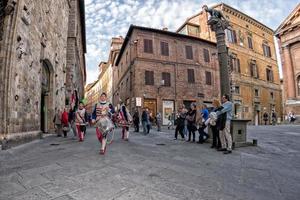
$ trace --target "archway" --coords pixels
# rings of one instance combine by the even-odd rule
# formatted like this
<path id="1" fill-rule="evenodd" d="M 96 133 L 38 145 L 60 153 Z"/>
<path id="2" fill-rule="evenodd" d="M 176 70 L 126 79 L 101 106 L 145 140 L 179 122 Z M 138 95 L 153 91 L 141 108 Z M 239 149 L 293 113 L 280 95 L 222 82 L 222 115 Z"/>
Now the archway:
<path id="1" fill-rule="evenodd" d="M 47 133 L 50 128 L 50 124 L 52 115 L 52 113 L 48 111 L 51 110 L 51 106 L 52 102 L 51 100 L 52 96 L 52 66 L 49 60 L 43 60 L 42 63 L 41 83 L 41 91 L 40 110 L 40 129 L 43 133 Z"/>

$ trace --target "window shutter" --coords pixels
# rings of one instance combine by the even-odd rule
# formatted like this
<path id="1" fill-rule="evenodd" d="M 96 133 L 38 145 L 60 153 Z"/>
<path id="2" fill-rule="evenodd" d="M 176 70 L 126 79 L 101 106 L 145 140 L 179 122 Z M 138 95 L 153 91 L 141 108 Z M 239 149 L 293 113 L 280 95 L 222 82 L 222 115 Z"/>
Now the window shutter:
<path id="1" fill-rule="evenodd" d="M 188 82 L 191 83 L 195 83 L 194 70 L 195 69 L 188 69 Z"/>
<path id="2" fill-rule="evenodd" d="M 168 43 L 164 42 L 161 42 L 161 54 L 165 56 L 169 56 L 169 48 Z"/>
<path id="3" fill-rule="evenodd" d="M 206 71 L 205 73 L 206 77 L 206 84 L 208 85 L 212 85 L 212 81 L 211 72 Z"/>
<path id="4" fill-rule="evenodd" d="M 186 58 L 189 59 L 193 59 L 193 53 L 192 46 L 185 46 L 186 54 Z"/>
<path id="5" fill-rule="evenodd" d="M 205 62 L 210 62 L 209 52 L 208 49 L 203 49 L 204 59 Z"/>
<path id="6" fill-rule="evenodd" d="M 248 46 L 250 49 L 254 49 L 253 48 L 252 38 L 250 37 L 248 37 Z"/>
<path id="7" fill-rule="evenodd" d="M 145 71 L 145 85 L 154 85 L 154 72 L 152 71 Z"/>
<path id="8" fill-rule="evenodd" d="M 236 43 L 237 43 L 236 31 L 234 30 L 232 30 L 233 38 L 233 42 Z"/>
<path id="9" fill-rule="evenodd" d="M 162 80 L 164 80 L 164 86 L 169 86 L 167 87 L 171 86 L 170 75 L 170 73 L 164 72 L 162 74 Z"/>
<path id="10" fill-rule="evenodd" d="M 241 73 L 240 63 L 240 59 L 237 58 L 237 69 L 238 73 Z"/>
<path id="11" fill-rule="evenodd" d="M 146 39 L 144 39 L 144 52 L 147 53 L 153 53 L 153 47 L 152 40 Z"/>

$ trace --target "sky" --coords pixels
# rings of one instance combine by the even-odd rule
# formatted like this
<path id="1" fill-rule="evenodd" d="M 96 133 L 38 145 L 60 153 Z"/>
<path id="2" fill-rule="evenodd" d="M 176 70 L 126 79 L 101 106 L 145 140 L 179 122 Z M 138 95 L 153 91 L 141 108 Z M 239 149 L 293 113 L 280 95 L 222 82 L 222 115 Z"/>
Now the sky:
<path id="1" fill-rule="evenodd" d="M 300 0 L 225 0 L 221 1 L 217 0 L 85 0 L 87 53 L 86 52 L 87 83 L 90 83 L 97 79 L 98 73 L 98 66 L 101 61 L 107 61 L 108 59 L 111 38 L 117 36 L 125 36 L 131 24 L 161 29 L 166 26 L 170 31 L 176 31 L 178 27 L 184 23 L 187 18 L 199 12 L 204 4 L 209 5 L 222 2 L 227 4 L 241 11 L 271 28 L 275 30 L 297 5 Z"/>

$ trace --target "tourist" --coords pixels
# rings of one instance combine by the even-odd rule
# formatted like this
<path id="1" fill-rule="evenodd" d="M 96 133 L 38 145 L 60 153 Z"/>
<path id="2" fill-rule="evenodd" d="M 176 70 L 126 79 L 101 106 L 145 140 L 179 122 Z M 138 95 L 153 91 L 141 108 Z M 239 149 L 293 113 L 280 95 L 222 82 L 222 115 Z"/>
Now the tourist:
<path id="1" fill-rule="evenodd" d="M 157 131 L 160 132 L 161 131 L 162 117 L 160 113 L 158 112 L 156 116 L 156 117 Z"/>
<path id="2" fill-rule="evenodd" d="M 143 133 L 146 134 L 144 135 L 149 134 L 150 130 L 151 125 L 150 127 L 149 111 L 148 108 L 144 108 L 143 112 L 142 113 L 142 117 Z"/>
<path id="3" fill-rule="evenodd" d="M 86 126 L 88 121 L 88 116 L 85 108 L 83 102 L 81 102 L 80 101 L 78 110 L 76 111 L 75 118 L 75 124 L 76 124 L 79 142 L 82 142 L 84 139 L 84 134 L 86 130 Z"/>
<path id="4" fill-rule="evenodd" d="M 267 125 L 267 123 L 269 119 L 269 115 L 266 111 L 263 113 L 263 117 L 264 125 Z"/>
<path id="5" fill-rule="evenodd" d="M 221 149 L 221 143 L 219 135 L 219 131 L 224 129 L 225 128 L 226 118 L 226 113 L 224 113 L 218 117 L 216 114 L 216 112 L 217 112 L 223 109 L 223 108 L 221 105 L 219 100 L 215 99 L 214 98 L 212 105 L 213 105 L 213 109 L 211 113 L 209 115 L 210 119 L 211 119 L 209 124 L 212 131 L 212 133 L 213 139 L 211 148 Z"/>
<path id="6" fill-rule="evenodd" d="M 276 125 L 277 120 L 277 116 L 275 110 L 272 110 L 271 117 L 272 121 L 272 125 Z"/>
<path id="7" fill-rule="evenodd" d="M 168 117 L 169 122 L 168 123 L 168 129 L 174 129 L 174 127 L 173 127 L 175 123 L 174 120 L 175 122 L 175 112 L 172 112 Z"/>
<path id="8" fill-rule="evenodd" d="M 183 107 L 180 107 L 178 110 L 177 116 L 176 119 L 175 137 L 175 139 L 176 141 L 178 136 L 178 132 L 179 132 L 183 140 L 185 139 L 184 132 L 183 134 L 184 129 L 184 125 L 186 116 L 186 112 L 183 109 Z"/>
<path id="9" fill-rule="evenodd" d="M 188 139 L 189 143 L 191 140 L 191 135 L 193 135 L 192 143 L 193 142 L 195 142 L 195 131 L 197 130 L 196 123 L 196 117 L 197 113 L 196 104 L 194 103 L 192 103 L 186 117 L 187 122 L 187 126 L 189 134 Z"/>
<path id="10" fill-rule="evenodd" d="M 62 127 L 63 134 L 66 139 L 67 135 L 67 134 L 70 130 L 68 117 L 69 113 L 67 112 L 67 108 L 64 108 L 64 112 L 63 112 L 61 117 Z"/>
<path id="11" fill-rule="evenodd" d="M 107 140 L 107 134 L 110 134 L 112 131 L 114 127 L 114 126 L 110 118 L 109 117 L 109 104 L 107 101 L 107 97 L 106 93 L 102 93 L 100 97 L 100 102 L 96 104 L 95 105 L 92 116 L 92 124 L 96 124 L 96 134 L 98 139 L 101 144 L 100 153 L 102 155 L 104 155 L 106 151 L 107 145 L 106 146 Z"/>
<path id="12" fill-rule="evenodd" d="M 122 127 L 122 139 L 124 139 L 126 141 L 130 140 L 129 139 L 129 127 L 132 122 L 132 118 L 129 112 L 124 103 L 121 103 L 121 107 L 119 113 L 119 123 Z"/>
<path id="13" fill-rule="evenodd" d="M 53 120 L 53 121 L 55 125 L 55 129 L 57 136 L 57 137 L 61 137 L 62 126 L 61 121 L 61 113 L 60 109 L 57 109 L 55 115 L 54 119 Z"/>
<path id="14" fill-rule="evenodd" d="M 290 123 L 294 123 L 294 122 L 296 119 L 294 112 L 289 112 L 288 117 L 288 119 Z"/>
<path id="15" fill-rule="evenodd" d="M 133 120 L 135 131 L 135 132 L 139 132 L 139 128 L 140 120 L 138 109 L 136 109 L 134 115 L 133 116 Z"/>
<path id="16" fill-rule="evenodd" d="M 224 129 L 220 131 L 220 137 L 222 148 L 218 150 L 223 151 L 224 151 L 224 154 L 228 154 L 232 153 L 232 138 L 230 132 L 230 128 L 232 116 L 232 104 L 229 99 L 229 95 L 226 94 L 222 96 L 222 110 L 216 112 L 218 117 L 224 113 L 226 113 L 226 118 L 225 127 Z"/>

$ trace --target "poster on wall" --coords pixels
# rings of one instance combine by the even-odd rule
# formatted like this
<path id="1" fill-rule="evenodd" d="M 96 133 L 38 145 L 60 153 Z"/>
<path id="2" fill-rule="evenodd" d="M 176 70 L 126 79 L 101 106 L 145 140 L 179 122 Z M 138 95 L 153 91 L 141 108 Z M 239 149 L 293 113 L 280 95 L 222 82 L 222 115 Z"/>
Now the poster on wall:
<path id="1" fill-rule="evenodd" d="M 163 125 L 168 125 L 173 112 L 174 112 L 174 101 L 163 101 Z"/>

